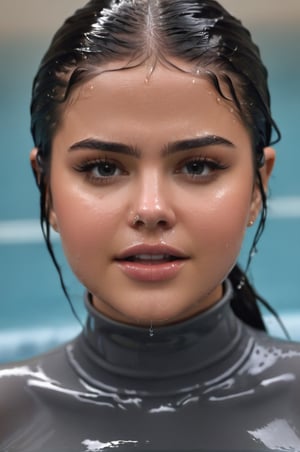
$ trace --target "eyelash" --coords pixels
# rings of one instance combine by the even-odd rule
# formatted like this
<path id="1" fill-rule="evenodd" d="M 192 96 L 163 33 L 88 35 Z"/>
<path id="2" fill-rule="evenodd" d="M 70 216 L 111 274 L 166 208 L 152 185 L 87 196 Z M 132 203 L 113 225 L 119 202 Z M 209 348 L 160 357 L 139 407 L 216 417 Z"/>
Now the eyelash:
<path id="1" fill-rule="evenodd" d="M 115 162 L 109 159 L 104 158 L 102 159 L 98 159 L 85 162 L 74 167 L 75 170 L 82 173 L 86 173 L 87 179 L 91 182 L 101 184 L 109 183 L 113 178 L 128 174 L 127 172 L 121 168 L 120 162 Z M 101 175 L 97 176 L 93 175 L 93 170 L 97 169 L 99 170 L 100 165 L 103 165 L 102 170 L 105 165 L 112 167 L 113 166 L 115 170 L 119 170 L 120 174 L 106 175 Z"/>
<path id="2" fill-rule="evenodd" d="M 129 174 L 123 169 L 121 164 L 110 159 L 102 158 L 84 162 L 74 167 L 75 170 L 81 173 L 85 173 L 87 180 L 95 184 L 103 185 L 110 182 L 117 177 Z M 180 175 L 194 181 L 205 181 L 210 179 L 214 176 L 216 172 L 227 169 L 229 167 L 216 159 L 212 159 L 200 156 L 202 157 L 191 157 L 180 163 L 175 171 L 175 174 Z M 104 170 L 105 165 L 119 174 L 111 174 L 94 176 L 93 171 L 98 169 L 99 170 L 101 165 Z M 200 164 L 201 173 L 193 172 L 183 171 L 183 169 L 188 167 L 189 164 L 191 170 L 193 170 L 192 165 L 194 165 L 194 170 L 196 170 L 198 164 L 198 170 Z M 207 174 L 201 174 L 205 169 L 210 172 Z"/>
<path id="3" fill-rule="evenodd" d="M 214 176 L 214 172 L 227 169 L 229 166 L 222 163 L 217 159 L 215 157 L 213 160 L 207 157 L 201 157 L 196 157 L 187 159 L 187 160 L 180 164 L 179 169 L 175 171 L 178 174 L 183 174 L 187 177 L 193 180 L 198 179 L 203 179 L 201 180 L 209 179 Z M 187 167 L 189 165 L 201 165 L 202 171 L 205 167 L 209 169 L 209 174 L 185 173 L 181 170 L 186 166 Z"/>

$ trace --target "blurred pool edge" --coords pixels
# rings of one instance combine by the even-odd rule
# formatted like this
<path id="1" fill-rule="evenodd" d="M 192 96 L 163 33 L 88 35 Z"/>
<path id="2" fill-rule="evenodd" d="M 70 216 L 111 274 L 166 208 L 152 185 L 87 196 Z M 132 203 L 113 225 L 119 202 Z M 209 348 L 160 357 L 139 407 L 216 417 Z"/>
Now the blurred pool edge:
<path id="1" fill-rule="evenodd" d="M 6 330 L 0 331 L 0 363 L 11 362 L 30 358 L 48 351 L 55 348 L 60 345 L 67 342 L 77 336 L 81 330 L 79 326 L 67 325 L 56 328 L 54 327 Z"/>

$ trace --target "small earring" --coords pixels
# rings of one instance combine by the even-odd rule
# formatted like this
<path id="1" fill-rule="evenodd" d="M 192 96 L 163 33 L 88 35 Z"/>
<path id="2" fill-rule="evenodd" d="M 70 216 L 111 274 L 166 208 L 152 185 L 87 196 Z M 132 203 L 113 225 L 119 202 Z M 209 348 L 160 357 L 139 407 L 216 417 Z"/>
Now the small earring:
<path id="1" fill-rule="evenodd" d="M 256 220 L 251 219 L 251 221 L 250 219 L 247 225 L 249 227 L 253 226 L 255 221 Z"/>

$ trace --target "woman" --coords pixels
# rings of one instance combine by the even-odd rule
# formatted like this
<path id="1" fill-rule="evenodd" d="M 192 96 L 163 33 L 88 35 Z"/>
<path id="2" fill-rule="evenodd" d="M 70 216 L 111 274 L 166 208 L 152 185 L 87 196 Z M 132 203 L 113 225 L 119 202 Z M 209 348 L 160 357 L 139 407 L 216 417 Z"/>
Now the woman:
<path id="1" fill-rule="evenodd" d="M 62 287 L 68 296 L 51 244 L 50 227 L 60 234 L 66 256 L 74 273 L 86 288 L 87 323 L 81 335 L 68 344 L 42 356 L 1 369 L 1 451 L 96 451 L 113 449 L 162 451 L 265 450 L 300 450 L 299 388 L 300 345 L 268 338 L 257 303 L 260 299 L 236 263 L 246 229 L 258 222 L 253 250 L 263 230 L 266 212 L 266 192 L 275 157 L 272 145 L 272 131 L 279 133 L 271 115 L 266 70 L 248 31 L 214 0 L 123 0 L 116 2 L 93 0 L 67 20 L 56 34 L 34 80 L 32 104 L 32 131 L 35 147 L 31 154 L 31 162 L 41 194 L 41 219 L 47 246 L 61 277 Z"/>

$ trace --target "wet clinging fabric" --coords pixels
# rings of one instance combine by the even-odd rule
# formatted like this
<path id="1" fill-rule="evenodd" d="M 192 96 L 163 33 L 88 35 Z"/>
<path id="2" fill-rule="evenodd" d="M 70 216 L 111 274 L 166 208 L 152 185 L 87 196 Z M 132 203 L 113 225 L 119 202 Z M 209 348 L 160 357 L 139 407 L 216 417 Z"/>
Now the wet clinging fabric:
<path id="1" fill-rule="evenodd" d="M 41 356 L 22 362 L 14 363 L 0 368 L 0 451 L 44 452 L 135 451 L 211 451 L 237 451 L 300 450 L 300 344 L 274 339 L 243 324 L 235 315 L 230 306 L 232 291 L 230 283 L 226 281 L 223 299 L 204 313 L 178 324 L 150 330 L 122 324 L 105 318 L 94 309 L 87 295 L 86 300 L 88 316 L 85 328 L 79 336 L 69 343 Z"/>

